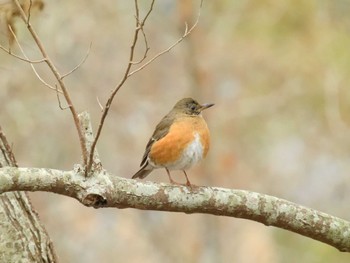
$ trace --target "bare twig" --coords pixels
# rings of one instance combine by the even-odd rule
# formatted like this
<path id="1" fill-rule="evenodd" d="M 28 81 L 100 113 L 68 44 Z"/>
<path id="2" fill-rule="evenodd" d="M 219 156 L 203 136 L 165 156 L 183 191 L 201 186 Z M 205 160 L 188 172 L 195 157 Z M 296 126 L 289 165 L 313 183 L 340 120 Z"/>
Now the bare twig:
<path id="1" fill-rule="evenodd" d="M 4 46 L 0 45 L 0 49 L 4 51 L 15 58 L 23 61 L 29 63 L 33 64 L 37 64 L 45 62 L 45 59 L 33 60 L 31 60 L 24 58 L 12 53 L 11 49 L 6 49 Z"/>
<path id="2" fill-rule="evenodd" d="M 139 15 L 138 2 L 135 0 L 135 7 L 136 25 L 130 49 L 129 57 L 129 61 L 126 68 L 123 76 L 119 83 L 115 87 L 107 101 L 104 108 L 96 135 L 95 139 L 92 144 L 89 154 L 88 164 L 87 166 L 86 173 L 89 173 L 91 169 L 93 161 L 93 156 L 97 142 L 100 136 L 104 123 L 106 117 L 109 111 L 109 109 L 116 94 L 123 85 L 127 79 L 129 73 L 132 66 L 132 62 L 134 58 L 135 51 L 135 47 L 138 40 L 139 33 L 142 27 L 143 27 L 153 8 L 155 0 L 152 0 L 149 10 L 143 20 L 141 22 Z"/>
<path id="3" fill-rule="evenodd" d="M 133 65 L 136 65 L 141 63 L 146 59 L 148 52 L 150 49 L 150 47 L 148 45 L 147 37 L 144 31 L 143 25 L 141 28 L 141 32 L 143 36 L 145 46 L 145 50 L 143 56 L 140 60 L 136 61 L 133 61 L 129 62 Z"/>
<path id="4" fill-rule="evenodd" d="M 150 8 L 142 21 L 139 20 L 139 10 L 137 1 L 136 0 L 135 7 L 136 13 L 135 18 L 137 23 L 140 28 L 144 40 L 145 50 L 143 56 L 140 60 L 136 61 L 130 61 L 130 63 L 134 65 L 142 63 L 146 58 L 149 50 L 150 50 L 150 46 L 149 48 L 147 37 L 144 31 L 144 26 L 145 22 L 149 16 L 152 10 L 153 10 L 153 6 L 154 2 L 152 4 Z"/>
<path id="5" fill-rule="evenodd" d="M 87 163 L 88 157 L 85 140 L 82 130 L 81 131 L 77 112 L 71 99 L 67 89 L 62 79 L 62 77 L 48 55 L 45 49 L 36 32 L 29 21 L 27 16 L 21 6 L 18 0 L 13 0 L 17 7 L 19 11 L 21 17 L 26 24 L 28 29 L 41 53 L 46 63 L 57 80 L 65 99 L 72 114 L 73 119 L 78 133 L 80 143 L 83 159 L 84 165 L 88 164 Z"/>
<path id="6" fill-rule="evenodd" d="M 147 66 L 155 60 L 164 54 L 170 51 L 171 50 L 181 42 L 195 29 L 198 24 L 200 17 L 200 9 L 196 20 L 192 27 L 188 29 L 188 25 L 189 24 L 185 23 L 185 30 L 183 35 L 174 43 L 166 49 L 160 52 L 154 56 L 149 60 L 141 66 L 128 74 L 128 77 L 132 76 L 132 75 L 141 70 Z M 202 1 L 201 4 L 202 6 Z"/>
<path id="7" fill-rule="evenodd" d="M 102 112 L 104 109 L 98 97 L 96 97 L 99 107 L 100 106 Z"/>
<path id="8" fill-rule="evenodd" d="M 131 71 L 132 65 L 138 64 L 143 62 L 147 55 L 149 49 L 146 35 L 143 30 L 145 23 L 147 19 L 150 15 L 153 9 L 154 4 L 155 0 L 152 0 L 150 7 L 144 18 L 140 21 L 139 9 L 137 0 L 135 0 L 135 10 L 136 26 L 132 43 L 130 48 L 129 61 L 123 76 L 119 83 L 115 87 L 112 93 L 108 99 L 104 108 L 98 128 L 95 139 L 92 145 L 91 149 L 89 153 L 89 158 L 87 168 L 87 172 L 90 172 L 93 160 L 92 159 L 93 153 L 102 130 L 104 123 L 106 117 L 115 95 L 123 85 L 128 78 L 137 72 L 141 70 L 150 64 L 155 60 L 164 54 L 168 52 L 185 39 L 197 26 L 199 21 L 201 8 L 204 0 L 201 0 L 200 6 L 197 18 L 193 25 L 189 30 L 186 22 L 185 31 L 181 38 L 180 38 L 173 44 L 169 47 L 163 51 L 157 54 L 152 58 L 141 66 L 133 71 Z M 143 58 L 138 62 L 133 61 L 135 51 L 135 47 L 138 40 L 140 30 L 143 35 L 146 47 Z"/>
<path id="9" fill-rule="evenodd" d="M 142 23 L 140 25 L 143 27 L 146 21 L 150 15 L 153 10 L 154 2 L 156 1 L 152 1 L 150 8 L 146 14 L 143 20 L 142 19 Z"/>
<path id="10" fill-rule="evenodd" d="M 90 42 L 89 48 L 85 56 L 80 63 L 71 70 L 65 74 L 62 75 L 61 78 L 62 79 L 68 76 L 81 67 L 84 62 L 85 62 L 89 55 L 91 50 L 92 42 Z"/>
<path id="11" fill-rule="evenodd" d="M 9 24 L 9 30 L 13 36 L 14 39 L 16 43 L 21 51 L 23 55 L 26 59 L 30 65 L 34 73 L 37 77 L 44 85 L 50 89 L 54 90 L 57 92 L 63 93 L 59 89 L 59 91 L 44 80 L 37 71 L 33 64 L 26 54 L 25 54 L 24 50 L 18 40 L 16 35 L 13 30 L 11 26 Z M 46 62 L 46 60 L 44 57 L 43 61 Z"/>
<path id="12" fill-rule="evenodd" d="M 32 3 L 33 5 L 32 0 L 30 0 L 28 10 L 28 17 L 26 23 L 27 24 L 29 24 L 31 15 L 31 11 L 32 5 Z"/>
<path id="13" fill-rule="evenodd" d="M 56 94 L 59 106 L 60 109 L 63 110 L 70 108 L 68 107 L 70 106 L 64 107 L 62 107 L 61 101 L 59 95 L 58 88 L 57 84 L 55 85 L 56 89 Z"/>

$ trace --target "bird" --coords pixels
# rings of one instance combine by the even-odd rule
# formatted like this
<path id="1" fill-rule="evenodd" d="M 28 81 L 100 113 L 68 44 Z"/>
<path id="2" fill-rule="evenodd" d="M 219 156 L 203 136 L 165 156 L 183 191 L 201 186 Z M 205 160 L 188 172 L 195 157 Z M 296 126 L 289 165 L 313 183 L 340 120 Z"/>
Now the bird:
<path id="1" fill-rule="evenodd" d="M 207 156 L 210 144 L 210 133 L 207 124 L 202 115 L 202 111 L 213 106 L 213 103 L 200 104 L 195 100 L 191 98 L 183 98 L 177 102 L 168 114 L 163 117 L 156 127 L 146 146 L 145 151 L 140 165 L 141 169 L 133 175 L 132 179 L 138 178 L 143 179 L 155 169 L 161 168 L 165 168 L 171 184 L 179 184 L 172 179 L 169 170 L 182 170 L 186 178 L 186 185 L 192 188 L 192 185 L 187 176 L 186 170 Z"/>

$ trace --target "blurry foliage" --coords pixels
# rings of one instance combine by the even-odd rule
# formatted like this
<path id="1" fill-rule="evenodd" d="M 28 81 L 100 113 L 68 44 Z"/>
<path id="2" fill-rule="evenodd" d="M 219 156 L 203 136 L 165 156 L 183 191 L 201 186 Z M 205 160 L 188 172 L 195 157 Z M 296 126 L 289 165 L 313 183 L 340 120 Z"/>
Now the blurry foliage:
<path id="1" fill-rule="evenodd" d="M 0 0 L 0 28 L 3 33 L 8 41 L 9 46 L 13 46 L 15 40 L 11 30 L 16 34 L 15 20 L 20 18 L 20 14 L 15 3 L 10 0 Z M 44 2 L 41 0 L 19 0 L 19 4 L 24 11 L 27 16 L 31 10 L 31 14 L 36 14 L 44 9 Z"/>
<path id="2" fill-rule="evenodd" d="M 195 184 L 247 189 L 278 196 L 349 220 L 350 158 L 350 94 L 348 87 L 350 80 L 350 2 L 345 0 L 327 1 L 288 0 L 240 1 L 205 1 L 199 26 L 191 36 L 177 48 L 128 81 L 117 96 L 98 146 L 105 167 L 118 176 L 130 177 L 137 169 L 146 143 L 155 125 L 180 97 L 193 96 L 201 102 L 213 102 L 217 105 L 204 114 L 212 132 L 212 146 L 206 161 L 187 172 Z M 349 262 L 349 255 L 342 254 L 325 245 L 289 232 L 269 228 L 248 221 L 202 215 L 188 215 L 129 210 L 93 210 L 82 207 L 73 200 L 51 194 L 35 193 L 32 198 L 53 239 L 62 262 L 124 262 L 296 262 Z M 66 81 L 78 110 L 89 110 L 96 128 L 100 112 L 96 97 L 103 102 L 119 79 L 126 64 L 134 23 L 132 3 L 128 1 L 79 2 L 49 1 L 40 15 L 32 20 L 49 52 L 62 71 L 66 72 L 79 63 L 92 40 L 93 46 L 87 62 Z M 69 169 L 80 160 L 78 141 L 69 111 L 59 111 L 55 93 L 42 86 L 25 63 L 17 61 L 2 52 L 0 56 L 0 122 L 13 144 L 20 165 Z M 168 1 L 157 1 L 146 29 L 151 50 L 149 57 L 167 47 L 183 33 L 185 21 L 193 21 L 198 9 L 198 1 Z M 22 25 L 18 22 L 20 39 L 31 58 L 37 58 L 37 51 Z M 148 178 L 155 181 L 167 181 L 165 171 L 156 171 Z M 38 68 L 45 78 L 52 79 L 43 65 Z M 175 173 L 179 180 L 182 173 Z M 6 44 L 3 33 L 0 38 Z"/>

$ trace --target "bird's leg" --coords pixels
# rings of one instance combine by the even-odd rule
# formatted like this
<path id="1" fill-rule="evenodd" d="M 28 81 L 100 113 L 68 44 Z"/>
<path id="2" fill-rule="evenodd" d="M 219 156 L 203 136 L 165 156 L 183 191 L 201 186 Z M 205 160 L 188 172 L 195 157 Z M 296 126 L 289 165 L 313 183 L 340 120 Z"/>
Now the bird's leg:
<path id="1" fill-rule="evenodd" d="M 184 173 L 187 181 L 186 184 L 188 186 L 191 188 L 192 188 L 192 184 L 191 184 L 185 171 L 184 169 L 183 171 Z"/>
<path id="2" fill-rule="evenodd" d="M 166 168 L 165 168 L 167 172 L 167 174 L 172 185 L 173 184 L 178 184 L 176 185 L 180 184 L 176 182 L 171 178 L 169 170 Z"/>

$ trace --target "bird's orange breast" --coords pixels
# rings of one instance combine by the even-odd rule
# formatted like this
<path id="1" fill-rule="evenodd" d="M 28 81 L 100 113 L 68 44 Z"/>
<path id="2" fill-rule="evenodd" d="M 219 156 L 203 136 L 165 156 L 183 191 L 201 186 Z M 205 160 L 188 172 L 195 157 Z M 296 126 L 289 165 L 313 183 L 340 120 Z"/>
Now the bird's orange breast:
<path id="1" fill-rule="evenodd" d="M 210 136 L 208 128 L 206 123 L 202 116 L 185 116 L 175 120 L 171 126 L 167 135 L 162 138 L 154 143 L 151 148 L 149 155 L 149 159 L 154 165 L 167 167 L 177 162 L 180 158 L 185 158 L 184 163 L 187 157 L 183 157 L 184 150 L 187 149 L 190 144 L 193 143 L 197 135 L 201 144 L 202 148 L 200 159 L 205 157 L 209 149 L 210 140 Z M 190 157 L 188 162 L 191 162 Z"/>

